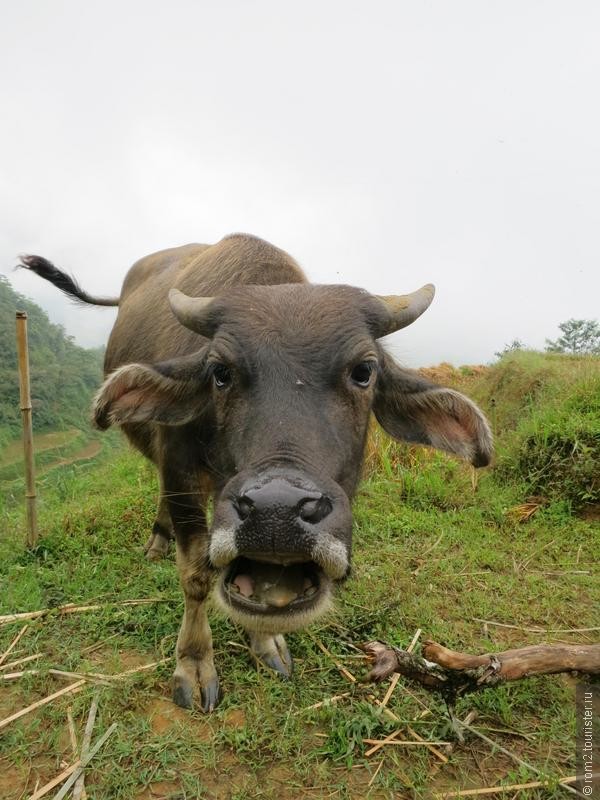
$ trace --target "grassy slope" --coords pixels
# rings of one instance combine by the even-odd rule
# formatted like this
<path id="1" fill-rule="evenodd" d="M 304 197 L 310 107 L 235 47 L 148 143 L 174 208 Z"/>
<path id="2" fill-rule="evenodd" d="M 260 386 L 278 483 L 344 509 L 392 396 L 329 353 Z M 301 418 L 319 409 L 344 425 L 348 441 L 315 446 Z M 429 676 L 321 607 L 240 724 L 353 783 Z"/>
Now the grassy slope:
<path id="1" fill-rule="evenodd" d="M 528 485 L 488 470 L 473 490 L 470 469 L 444 456 L 379 441 L 369 456 L 368 474 L 355 505 L 354 576 L 340 593 L 336 612 L 311 630 L 288 637 L 297 665 L 296 679 L 286 684 L 251 666 L 240 630 L 213 614 L 213 635 L 225 698 L 210 719 L 176 710 L 167 702 L 172 661 L 147 674 L 130 678 L 119 689 L 101 688 L 98 732 L 116 720 L 120 727 L 95 761 L 88 789 L 90 798 L 209 797 L 381 797 L 425 795 L 433 788 L 491 785 L 497 781 L 533 780 L 537 777 L 475 738 L 456 748 L 450 763 L 438 769 L 436 757 L 423 748 L 390 747 L 365 760 L 363 737 L 379 738 L 399 726 L 378 714 L 369 693 L 382 697 L 386 688 L 352 687 L 316 645 L 316 638 L 359 677 L 366 668 L 350 644 L 376 638 L 406 646 L 417 628 L 451 647 L 475 651 L 543 641 L 598 641 L 599 633 L 539 635 L 490 626 L 487 633 L 475 618 L 560 629 L 600 626 L 600 581 L 594 559 L 600 545 L 598 523 L 572 516 L 562 499 L 551 499 L 524 524 L 510 510 L 525 500 Z M 172 655 L 182 607 L 173 560 L 149 565 L 139 552 L 153 519 L 156 482 L 149 466 L 127 450 L 93 468 L 66 468 L 47 481 L 40 513 L 45 539 L 35 555 L 22 552 L 21 509 L 9 503 L 3 512 L 0 548 L 2 613 L 79 601 L 161 597 L 167 602 L 132 608 L 107 607 L 100 612 L 47 618 L 31 624 L 19 645 L 17 656 L 43 651 L 40 673 L 0 688 L 0 717 L 58 688 L 59 681 L 44 671 L 47 666 L 76 671 L 115 672 Z M 461 700 L 459 716 L 476 707 L 480 729 L 528 762 L 554 776 L 571 774 L 574 751 L 574 687 L 570 678 L 538 678 Z M 0 748 L 0 796 L 14 800 L 41 775 L 42 783 L 60 771 L 59 760 L 71 761 L 63 699 L 5 728 Z M 410 695 L 398 685 L 388 706 L 406 724 L 418 715 L 424 703 L 433 713 L 410 725 L 424 737 L 438 742 L 450 736 L 442 703 L 415 688 Z M 512 403 L 505 386 L 501 414 L 520 404 L 513 423 L 506 423 L 500 446 L 502 458 L 520 445 L 514 425 L 528 426 L 520 390 Z M 459 376 L 485 404 L 491 376 Z M 78 729 L 83 728 L 91 689 L 71 699 Z M 306 711 L 312 704 L 349 690 L 352 695 L 336 704 Z M 6 647 L 20 627 L 0 628 L 0 648 Z M 547 406 L 562 402 L 546 380 Z M 563 794 L 559 789 L 529 793 L 540 798 Z M 384 754 L 385 760 L 371 787 L 369 783 Z M 551 378 L 566 393 L 564 377 Z M 100 650 L 82 652 L 100 641 Z"/>

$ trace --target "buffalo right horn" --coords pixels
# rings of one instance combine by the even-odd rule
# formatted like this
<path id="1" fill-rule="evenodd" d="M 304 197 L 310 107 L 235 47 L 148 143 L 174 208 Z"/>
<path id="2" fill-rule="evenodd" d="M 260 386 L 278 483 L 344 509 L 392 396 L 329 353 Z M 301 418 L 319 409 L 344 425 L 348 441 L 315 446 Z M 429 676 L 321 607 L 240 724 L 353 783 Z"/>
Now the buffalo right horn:
<path id="1" fill-rule="evenodd" d="M 168 298 L 172 311 L 180 323 L 185 327 L 205 337 L 210 336 L 209 329 L 211 327 L 208 313 L 209 307 L 213 299 L 212 297 L 191 297 L 185 294 L 176 288 L 172 288 L 169 292 Z"/>
<path id="2" fill-rule="evenodd" d="M 413 322 L 428 308 L 432 301 L 435 293 L 435 288 L 433 284 L 427 284 L 411 294 L 397 296 L 393 295 L 384 296 L 375 295 L 387 308 L 391 316 L 389 323 L 385 330 L 380 335 L 382 336 L 390 334 L 407 326 Z"/>

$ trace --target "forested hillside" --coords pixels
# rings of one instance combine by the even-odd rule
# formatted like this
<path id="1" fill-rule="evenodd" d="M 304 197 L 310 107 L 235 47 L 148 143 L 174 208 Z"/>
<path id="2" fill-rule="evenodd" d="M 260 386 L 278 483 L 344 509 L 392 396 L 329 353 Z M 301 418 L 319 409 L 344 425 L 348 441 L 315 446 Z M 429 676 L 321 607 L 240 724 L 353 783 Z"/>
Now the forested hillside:
<path id="1" fill-rule="evenodd" d="M 100 384 L 102 373 L 103 348 L 89 349 L 80 348 L 60 325 L 53 324 L 41 308 L 14 290 L 6 278 L 0 275 L 0 447 L 20 433 L 19 391 L 15 331 L 15 310 L 25 310 L 28 315 L 28 328 L 34 429 L 40 431 L 86 425 L 91 396 Z"/>

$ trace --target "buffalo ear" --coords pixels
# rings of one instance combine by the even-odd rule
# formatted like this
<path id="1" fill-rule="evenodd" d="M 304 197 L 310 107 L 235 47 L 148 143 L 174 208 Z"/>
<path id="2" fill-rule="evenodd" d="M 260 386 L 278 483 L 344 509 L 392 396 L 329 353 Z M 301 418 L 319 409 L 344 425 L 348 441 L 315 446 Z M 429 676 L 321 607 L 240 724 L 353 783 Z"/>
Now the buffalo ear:
<path id="1" fill-rule="evenodd" d="M 459 392 L 430 383 L 416 372 L 402 369 L 386 355 L 378 380 L 376 397 L 373 410 L 378 421 L 387 432 L 395 438 L 407 442 L 428 445 L 457 455 L 479 468 L 488 465 L 493 455 L 492 433 L 485 416 L 473 402 Z"/>
<path id="2" fill-rule="evenodd" d="M 193 355 L 152 365 L 134 363 L 120 367 L 108 376 L 95 397 L 92 408 L 92 420 L 97 428 L 104 430 L 115 424 L 155 422 L 167 425 L 182 425 L 199 416 L 205 408 L 209 399 L 207 385 L 205 350 Z"/>

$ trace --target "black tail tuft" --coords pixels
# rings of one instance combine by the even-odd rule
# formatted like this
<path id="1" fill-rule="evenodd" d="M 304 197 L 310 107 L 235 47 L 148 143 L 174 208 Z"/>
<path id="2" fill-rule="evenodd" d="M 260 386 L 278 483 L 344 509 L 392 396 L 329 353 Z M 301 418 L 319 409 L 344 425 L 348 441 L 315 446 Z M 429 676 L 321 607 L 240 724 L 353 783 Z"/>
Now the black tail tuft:
<path id="1" fill-rule="evenodd" d="M 18 266 L 29 270 L 53 284 L 61 291 L 77 302 L 88 304 L 107 306 L 117 306 L 119 302 L 119 298 L 96 298 L 91 296 L 84 291 L 73 277 L 55 267 L 50 261 L 42 257 L 34 255 L 22 255 Z"/>

